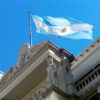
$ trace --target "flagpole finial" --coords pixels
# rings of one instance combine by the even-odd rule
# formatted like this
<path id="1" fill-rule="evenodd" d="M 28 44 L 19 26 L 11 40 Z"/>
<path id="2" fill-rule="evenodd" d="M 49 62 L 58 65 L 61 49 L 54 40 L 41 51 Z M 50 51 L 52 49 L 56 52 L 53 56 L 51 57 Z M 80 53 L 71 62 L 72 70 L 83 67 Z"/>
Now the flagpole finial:
<path id="1" fill-rule="evenodd" d="M 30 33 L 30 47 L 32 47 L 32 36 L 31 23 L 31 12 L 29 10 L 29 21 Z"/>

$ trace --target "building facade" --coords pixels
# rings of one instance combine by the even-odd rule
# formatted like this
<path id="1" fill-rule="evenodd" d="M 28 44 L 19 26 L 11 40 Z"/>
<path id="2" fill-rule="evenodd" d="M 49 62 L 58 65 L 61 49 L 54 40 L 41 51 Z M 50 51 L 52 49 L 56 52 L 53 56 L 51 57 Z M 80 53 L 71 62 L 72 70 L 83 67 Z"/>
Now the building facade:
<path id="1" fill-rule="evenodd" d="M 89 46 L 81 53 L 75 58 L 71 53 L 64 49 L 61 49 L 57 47 L 49 41 L 45 41 L 37 44 L 31 47 L 26 43 L 22 45 L 18 53 L 18 58 L 17 62 L 13 68 L 9 68 L 7 71 L 0 80 L 0 100 L 100 100 L 100 38 L 99 38 L 95 41 Z"/>

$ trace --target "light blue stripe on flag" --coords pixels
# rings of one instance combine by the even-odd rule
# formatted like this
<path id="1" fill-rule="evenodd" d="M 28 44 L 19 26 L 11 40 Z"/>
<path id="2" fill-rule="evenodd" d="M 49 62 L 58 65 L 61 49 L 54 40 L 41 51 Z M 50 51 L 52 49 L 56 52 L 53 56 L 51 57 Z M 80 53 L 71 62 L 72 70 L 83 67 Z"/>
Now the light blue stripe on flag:
<path id="1" fill-rule="evenodd" d="M 93 26 L 89 24 L 81 22 L 81 21 L 71 18 L 56 18 L 48 16 L 46 17 L 42 17 L 35 15 L 32 16 L 34 23 L 35 21 L 36 28 L 37 28 L 36 32 L 46 34 L 59 36 L 63 38 L 74 39 L 93 39 L 92 36 L 92 30 Z"/>

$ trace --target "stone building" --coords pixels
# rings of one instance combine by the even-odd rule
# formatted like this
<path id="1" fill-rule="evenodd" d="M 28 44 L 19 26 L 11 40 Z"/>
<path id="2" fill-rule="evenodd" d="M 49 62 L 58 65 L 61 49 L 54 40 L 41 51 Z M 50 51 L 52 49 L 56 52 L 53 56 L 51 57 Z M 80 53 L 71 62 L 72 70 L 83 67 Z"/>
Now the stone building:
<path id="1" fill-rule="evenodd" d="M 100 38 L 96 40 L 82 52 L 75 58 L 71 53 L 64 49 L 61 49 L 57 47 L 49 41 L 45 41 L 37 44 L 33 46 L 30 48 L 29 44 L 23 44 L 20 49 L 18 53 L 18 60 L 14 67 L 13 68 L 9 68 L 7 71 L 0 80 L 0 100 L 100 100 Z"/>

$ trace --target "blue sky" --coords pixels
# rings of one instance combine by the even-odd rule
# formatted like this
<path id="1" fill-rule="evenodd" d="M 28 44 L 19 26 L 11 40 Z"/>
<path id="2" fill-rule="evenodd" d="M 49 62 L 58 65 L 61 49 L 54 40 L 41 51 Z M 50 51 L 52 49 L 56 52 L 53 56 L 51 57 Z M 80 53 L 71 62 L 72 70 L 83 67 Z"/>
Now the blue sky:
<path id="1" fill-rule="evenodd" d="M 55 38 L 55 37 L 38 34 L 35 31 L 35 27 L 33 22 L 32 25 L 32 29 L 33 45 L 40 42 L 40 41 L 49 40 L 59 47 L 67 49 L 70 52 L 75 56 L 76 56 L 89 45 L 97 38 L 100 36 L 100 0 L 0 0 L 0 70 L 4 71 L 2 72 L 6 72 L 6 71 L 10 66 L 13 67 L 17 60 L 17 54 L 21 45 L 24 43 L 28 43 L 30 42 L 29 37 L 29 17 L 28 12 L 30 11 L 34 14 L 41 16 L 63 17 L 71 17 L 82 21 L 90 24 L 94 26 L 93 31 L 93 36 L 94 40 L 93 41 L 89 40 L 70 40 L 59 38 Z"/>

